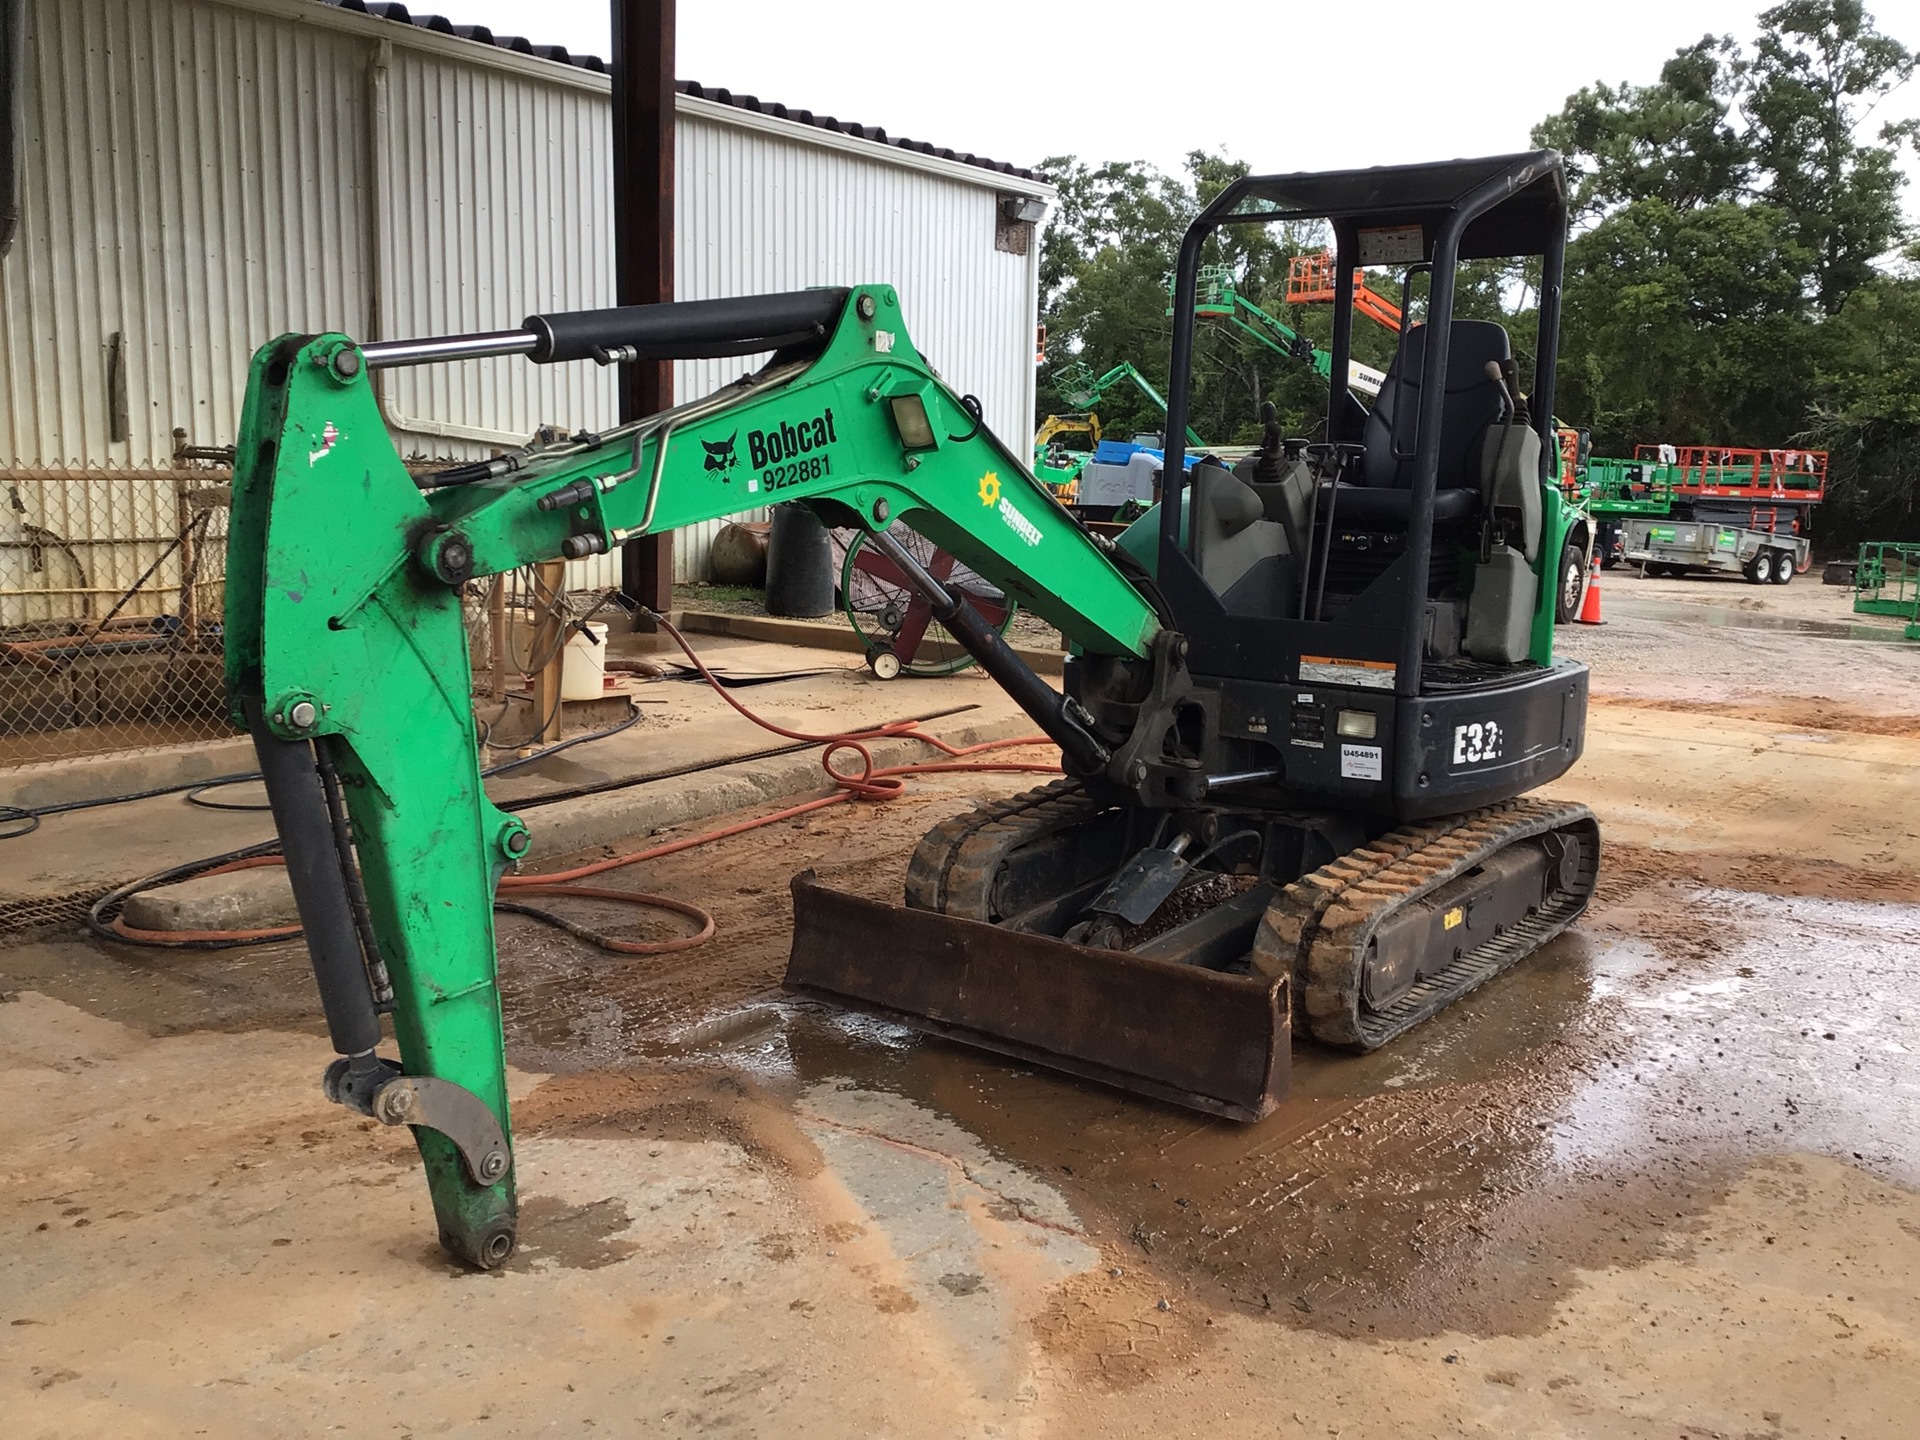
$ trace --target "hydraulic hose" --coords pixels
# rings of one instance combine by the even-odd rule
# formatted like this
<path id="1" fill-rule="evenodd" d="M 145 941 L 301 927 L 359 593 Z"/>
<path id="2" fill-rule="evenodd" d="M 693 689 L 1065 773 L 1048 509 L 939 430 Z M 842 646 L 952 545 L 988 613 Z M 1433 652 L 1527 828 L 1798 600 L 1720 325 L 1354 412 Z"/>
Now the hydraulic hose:
<path id="1" fill-rule="evenodd" d="M 702 678 L 736 712 L 755 725 L 787 740 L 822 745 L 821 764 L 835 788 L 832 793 L 695 835 L 555 872 L 503 876 L 495 909 L 546 923 L 613 953 L 639 956 L 672 953 L 702 945 L 717 932 L 713 916 L 699 907 L 670 897 L 579 885 L 580 880 L 712 843 L 851 800 L 886 802 L 904 795 L 910 776 L 961 772 L 1059 774 L 1058 764 L 1011 761 L 973 761 L 968 756 L 1053 743 L 1041 734 L 958 747 L 919 728 L 919 720 L 892 721 L 869 729 L 840 733 L 812 733 L 781 726 L 751 711 L 714 676 L 678 628 L 657 613 L 653 619 L 670 636 Z M 89 914 L 89 929 L 102 938 L 156 948 L 219 949 L 294 939 L 303 934 L 299 926 L 227 931 L 158 931 L 129 926 L 117 912 L 129 898 L 148 889 L 189 879 L 284 863 L 273 842 L 172 868 L 114 890 L 95 903 Z M 696 923 L 695 933 L 661 940 L 622 941 L 516 899 L 520 895 L 619 902 L 679 914 Z M 876 766 L 869 745 L 878 740 L 912 739 L 934 747 L 945 759 L 893 766 Z M 835 758 L 849 751 L 859 759 L 859 770 L 836 768 Z"/>

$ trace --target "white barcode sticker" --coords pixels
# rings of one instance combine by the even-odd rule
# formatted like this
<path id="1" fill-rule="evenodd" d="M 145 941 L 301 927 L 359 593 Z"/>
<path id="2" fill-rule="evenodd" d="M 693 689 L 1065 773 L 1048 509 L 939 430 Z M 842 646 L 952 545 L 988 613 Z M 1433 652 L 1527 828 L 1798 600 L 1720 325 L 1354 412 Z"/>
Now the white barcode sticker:
<path id="1" fill-rule="evenodd" d="M 1342 744 L 1341 749 L 1340 771 L 1342 778 L 1377 781 L 1382 779 L 1382 751 L 1380 747 L 1372 746 Z"/>

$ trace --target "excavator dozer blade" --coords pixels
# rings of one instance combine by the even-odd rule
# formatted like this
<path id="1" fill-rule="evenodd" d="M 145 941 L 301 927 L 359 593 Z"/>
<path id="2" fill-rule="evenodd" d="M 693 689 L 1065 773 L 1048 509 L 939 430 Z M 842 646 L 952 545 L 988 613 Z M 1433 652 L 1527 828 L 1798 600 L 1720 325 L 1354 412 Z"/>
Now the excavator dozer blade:
<path id="1" fill-rule="evenodd" d="M 792 880 L 795 914 L 793 947 L 784 983 L 786 990 L 946 1038 L 1225 1118 L 1258 1121 L 1287 1096 L 1291 1030 L 1288 984 L 1107 950 L 841 893 L 820 885 L 809 870 Z"/>

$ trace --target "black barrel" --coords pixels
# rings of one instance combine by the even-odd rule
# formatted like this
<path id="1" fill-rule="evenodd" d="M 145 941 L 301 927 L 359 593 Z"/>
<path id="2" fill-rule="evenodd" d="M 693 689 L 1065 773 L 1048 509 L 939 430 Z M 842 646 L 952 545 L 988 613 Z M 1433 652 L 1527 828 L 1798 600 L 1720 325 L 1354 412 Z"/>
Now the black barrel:
<path id="1" fill-rule="evenodd" d="M 799 505 L 790 503 L 773 506 L 767 561 L 766 611 L 773 616 L 816 617 L 831 613 L 834 608 L 834 584 L 832 546 L 828 530 L 811 511 Z"/>

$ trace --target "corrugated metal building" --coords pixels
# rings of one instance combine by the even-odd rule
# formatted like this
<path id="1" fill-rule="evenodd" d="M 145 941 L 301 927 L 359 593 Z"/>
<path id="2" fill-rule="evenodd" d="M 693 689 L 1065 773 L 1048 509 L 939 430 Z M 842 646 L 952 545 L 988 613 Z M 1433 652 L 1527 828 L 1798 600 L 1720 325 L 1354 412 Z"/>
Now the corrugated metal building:
<path id="1" fill-rule="evenodd" d="M 21 216 L 0 267 L 0 464 L 18 475 L 74 470 L 152 475 L 173 466 L 177 426 L 198 446 L 232 442 L 251 351 L 278 332 L 330 328 L 373 339 L 500 328 L 531 312 L 613 304 L 609 80 L 599 63 L 357 0 L 28 0 L 19 95 Z M 1038 247 L 1029 228 L 1006 223 L 1001 199 L 1052 195 L 1031 173 L 683 82 L 677 108 L 677 295 L 690 299 L 881 279 L 899 288 L 914 338 L 956 386 L 979 395 L 994 429 L 1017 438 L 1031 425 Z M 614 419 L 612 376 L 591 366 L 538 367 L 502 360 L 384 373 L 389 420 L 404 453 L 459 455 L 521 441 L 541 423 L 602 426 Z M 174 487 L 159 478 L 116 486 L 106 514 L 74 485 L 39 480 L 31 522 L 85 552 L 91 591 L 111 595 L 135 579 L 178 529 Z M 675 382 L 683 399 L 733 378 L 742 361 L 682 364 Z M 681 578 L 698 578 L 710 536 L 685 535 L 677 550 Z M 50 616 L 23 612 L 17 592 L 0 624 Z M 19 588 L 0 558 L 0 592 Z M 605 583 L 605 559 L 579 583 Z"/>

